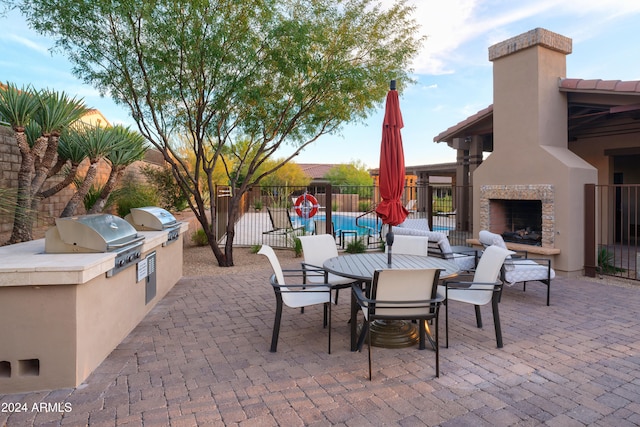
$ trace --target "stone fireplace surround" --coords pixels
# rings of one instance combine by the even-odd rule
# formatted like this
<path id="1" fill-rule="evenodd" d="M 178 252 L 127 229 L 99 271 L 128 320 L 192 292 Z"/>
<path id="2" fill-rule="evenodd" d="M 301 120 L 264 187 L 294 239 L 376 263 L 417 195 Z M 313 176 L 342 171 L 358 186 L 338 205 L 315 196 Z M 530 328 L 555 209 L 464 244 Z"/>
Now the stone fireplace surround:
<path id="1" fill-rule="evenodd" d="M 534 184 L 530 185 L 484 185 L 480 186 L 480 230 L 490 230 L 491 220 L 491 200 L 499 199 L 502 200 L 540 200 L 542 205 L 542 247 L 549 248 L 554 248 L 555 224 L 555 216 L 554 203 L 555 193 L 554 186 L 550 184 Z"/>

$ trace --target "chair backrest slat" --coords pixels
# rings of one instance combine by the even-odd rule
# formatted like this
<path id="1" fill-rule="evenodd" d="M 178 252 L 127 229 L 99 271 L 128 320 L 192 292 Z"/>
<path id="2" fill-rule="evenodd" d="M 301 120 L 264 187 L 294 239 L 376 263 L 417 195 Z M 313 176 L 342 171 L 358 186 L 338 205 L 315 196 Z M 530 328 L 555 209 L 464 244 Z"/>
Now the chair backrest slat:
<path id="1" fill-rule="evenodd" d="M 321 267 L 327 259 L 338 256 L 338 251 L 335 243 L 335 239 L 329 234 L 321 234 L 317 235 L 298 236 L 302 245 L 304 260 L 305 263 Z"/>
<path id="2" fill-rule="evenodd" d="M 392 246 L 392 253 L 409 255 L 428 256 L 429 246 L 429 241 L 427 236 L 397 235 L 394 238 L 394 242 Z M 385 247 L 385 252 L 388 252 L 388 247 Z"/>
<path id="3" fill-rule="evenodd" d="M 436 269 L 389 269 L 375 271 L 371 291 L 371 299 L 390 302 L 409 301 L 427 301 L 435 298 L 437 291 L 437 282 L 440 270 Z M 392 304 L 385 305 L 382 301 L 375 305 L 374 314 L 392 316 L 424 316 L 430 313 L 433 308 L 424 302 L 421 307 L 416 307 L 416 304 Z"/>

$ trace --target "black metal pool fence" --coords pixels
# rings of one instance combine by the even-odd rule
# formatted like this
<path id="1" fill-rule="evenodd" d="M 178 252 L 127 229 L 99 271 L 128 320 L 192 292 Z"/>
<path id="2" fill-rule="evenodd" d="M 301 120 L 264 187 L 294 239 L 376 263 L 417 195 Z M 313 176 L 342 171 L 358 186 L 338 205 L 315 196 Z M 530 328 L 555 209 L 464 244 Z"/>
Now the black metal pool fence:
<path id="1" fill-rule="evenodd" d="M 277 247 L 293 247 L 294 235 L 329 233 L 335 235 L 337 245 L 345 247 L 354 240 L 359 240 L 371 249 L 381 246 L 380 233 L 382 223 L 374 212 L 380 200 L 378 186 L 349 186 L 323 185 L 302 187 L 292 186 L 255 187 L 242 198 L 241 211 L 235 226 L 234 246 L 251 246 L 265 244 Z M 421 186 L 413 185 L 405 187 L 401 203 L 410 211 L 409 218 L 426 218 L 432 230 L 447 233 L 452 245 L 464 245 L 470 236 L 471 222 L 469 218 L 458 219 L 458 199 L 462 203 L 462 197 L 469 189 L 452 186 Z M 225 199 L 232 195 L 229 187 L 220 187 L 217 192 L 218 196 L 217 209 L 218 213 L 217 224 L 221 244 L 225 241 L 224 231 L 227 216 Z"/>

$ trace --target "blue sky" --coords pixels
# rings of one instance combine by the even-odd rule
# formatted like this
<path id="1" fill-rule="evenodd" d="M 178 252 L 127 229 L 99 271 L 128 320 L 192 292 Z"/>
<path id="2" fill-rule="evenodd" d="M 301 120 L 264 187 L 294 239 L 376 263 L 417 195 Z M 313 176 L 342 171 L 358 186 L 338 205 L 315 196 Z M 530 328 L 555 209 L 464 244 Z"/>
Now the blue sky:
<path id="1" fill-rule="evenodd" d="M 640 80 L 640 45 L 638 41 L 638 26 L 640 22 L 640 0 L 591 0 L 569 1 L 545 0 L 450 0 L 440 2 L 409 0 L 417 8 L 415 16 L 428 40 L 413 65 L 417 83 L 405 89 L 400 100 L 405 126 L 402 133 L 407 166 L 455 161 L 455 151 L 442 144 L 433 143 L 433 137 L 492 103 L 492 64 L 488 59 L 488 46 L 538 27 L 567 36 L 573 40 L 573 53 L 567 57 L 567 78 Z M 30 84 L 37 88 L 55 88 L 84 99 L 88 106 L 99 109 L 110 122 L 134 125 L 127 111 L 105 98 L 73 76 L 69 62 L 59 54 L 52 55 L 49 51 L 52 42 L 29 29 L 19 14 L 13 13 L 0 21 L 0 81 L 16 83 L 19 87 Z M 360 160 L 370 167 L 377 167 L 384 103 L 363 123 L 345 125 L 340 134 L 323 136 L 295 159 L 300 163 L 341 163 Z"/>

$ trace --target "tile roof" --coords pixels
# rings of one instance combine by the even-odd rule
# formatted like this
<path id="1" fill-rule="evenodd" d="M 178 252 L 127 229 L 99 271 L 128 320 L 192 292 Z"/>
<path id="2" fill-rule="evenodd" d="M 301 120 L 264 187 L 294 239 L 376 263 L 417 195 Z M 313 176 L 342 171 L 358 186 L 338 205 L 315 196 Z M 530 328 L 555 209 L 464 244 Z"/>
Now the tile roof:
<path id="1" fill-rule="evenodd" d="M 565 78 L 560 80 L 559 87 L 561 91 L 584 92 L 596 92 L 600 93 L 604 92 L 621 93 L 640 93 L 640 81 L 603 80 L 599 79 L 593 79 L 589 80 L 570 78 Z"/>
<path id="2" fill-rule="evenodd" d="M 313 179 L 319 179 L 323 178 L 326 173 L 337 164 L 324 164 L 302 163 L 298 163 L 298 164 L 306 175 Z"/>

